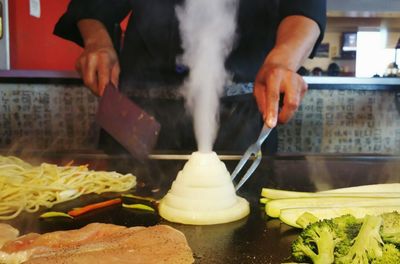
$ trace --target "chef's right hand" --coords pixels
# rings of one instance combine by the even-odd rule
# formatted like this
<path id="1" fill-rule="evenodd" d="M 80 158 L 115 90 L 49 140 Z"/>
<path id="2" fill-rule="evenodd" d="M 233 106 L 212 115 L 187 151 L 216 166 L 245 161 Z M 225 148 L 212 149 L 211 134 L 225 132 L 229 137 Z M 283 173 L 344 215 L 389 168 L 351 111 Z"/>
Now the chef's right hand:
<path id="1" fill-rule="evenodd" d="M 99 21 L 88 19 L 79 21 L 78 26 L 84 40 L 84 51 L 78 58 L 76 62 L 76 68 L 82 78 L 85 85 L 95 94 L 99 96 L 103 95 L 106 85 L 111 81 L 117 88 L 120 69 L 117 53 L 114 48 L 111 40 L 104 26 Z"/>

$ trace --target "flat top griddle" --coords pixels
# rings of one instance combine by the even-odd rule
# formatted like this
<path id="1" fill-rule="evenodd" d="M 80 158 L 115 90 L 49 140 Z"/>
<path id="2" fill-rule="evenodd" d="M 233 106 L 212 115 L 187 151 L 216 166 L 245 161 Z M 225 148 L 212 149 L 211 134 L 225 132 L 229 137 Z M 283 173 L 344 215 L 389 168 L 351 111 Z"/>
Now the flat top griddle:
<path id="1" fill-rule="evenodd" d="M 35 214 L 23 213 L 14 220 L 2 222 L 8 223 L 19 229 L 21 233 L 36 232 L 40 233 L 58 230 L 65 230 L 79 228 L 91 222 L 98 222 L 118 224 L 127 226 L 167 224 L 181 231 L 185 234 L 189 244 L 193 251 L 196 263 L 222 263 L 226 264 L 233 263 L 275 263 L 290 262 L 290 245 L 300 231 L 290 227 L 277 220 L 268 218 L 259 202 L 261 188 L 265 187 L 301 191 L 316 191 L 367 184 L 394 182 L 400 182 L 400 157 L 394 156 L 340 156 L 298 155 L 296 156 L 277 156 L 265 157 L 251 179 L 242 188 L 238 194 L 249 200 L 251 207 L 251 212 L 249 216 L 236 222 L 225 224 L 206 226 L 195 226 L 170 223 L 162 219 L 156 214 L 136 211 L 119 206 L 113 206 L 95 211 L 74 219 L 57 218 L 42 220 L 38 217 L 46 208 Z M 162 197 L 168 190 L 177 173 L 185 163 L 185 159 L 163 159 L 163 155 L 144 164 L 136 163 L 127 156 L 109 156 L 101 154 L 47 153 L 36 159 L 61 164 L 65 164 L 72 159 L 77 164 L 89 164 L 91 169 L 114 170 L 124 173 L 131 172 L 138 176 L 139 182 L 138 188 L 129 192 L 141 195 L 151 195 L 157 198 Z M 100 195 L 87 195 L 72 201 L 57 205 L 49 210 L 58 211 L 66 211 L 72 208 L 118 196 L 119 194 L 108 193 Z M 229 159 L 224 161 L 230 172 L 235 167 L 237 160 Z"/>

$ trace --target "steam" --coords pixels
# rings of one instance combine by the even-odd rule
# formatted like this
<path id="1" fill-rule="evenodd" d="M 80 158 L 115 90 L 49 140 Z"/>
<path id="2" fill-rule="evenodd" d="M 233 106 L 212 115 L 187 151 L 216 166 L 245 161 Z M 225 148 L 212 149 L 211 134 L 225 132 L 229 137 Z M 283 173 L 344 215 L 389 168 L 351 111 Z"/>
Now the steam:
<path id="1" fill-rule="evenodd" d="M 224 86 L 229 76 L 224 66 L 226 57 L 232 49 L 236 26 L 236 13 L 238 0 L 186 0 L 183 6 L 177 6 L 176 12 L 180 25 L 180 30 L 184 52 L 182 59 L 183 63 L 190 68 L 190 73 L 183 86 L 183 93 L 186 99 L 187 106 L 193 116 L 194 128 L 199 152 L 211 152 L 217 134 L 219 121 L 219 99 L 223 91 Z"/>

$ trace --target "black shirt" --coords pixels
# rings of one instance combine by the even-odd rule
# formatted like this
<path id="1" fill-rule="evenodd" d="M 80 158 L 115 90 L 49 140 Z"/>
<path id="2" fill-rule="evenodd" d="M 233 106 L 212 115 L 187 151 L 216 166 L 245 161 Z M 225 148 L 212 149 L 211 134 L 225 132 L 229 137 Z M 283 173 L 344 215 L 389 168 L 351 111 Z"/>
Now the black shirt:
<path id="1" fill-rule="evenodd" d="M 99 19 L 106 26 L 111 36 L 115 36 L 120 22 L 132 11 L 127 28 L 120 58 L 122 88 L 125 83 L 135 82 L 144 83 L 151 82 L 171 84 L 179 84 L 186 75 L 184 71 L 177 70 L 176 58 L 182 51 L 177 19 L 175 13 L 175 5 L 182 4 L 183 0 L 72 0 L 67 11 L 61 18 L 55 28 L 55 34 L 82 45 L 82 39 L 76 24 L 78 20 L 85 18 Z M 233 49 L 226 61 L 226 67 L 233 75 L 234 82 L 252 82 L 258 70 L 268 53 L 274 45 L 277 28 L 282 19 L 291 15 L 303 15 L 315 21 L 319 25 L 321 32 L 319 39 L 315 46 L 319 44 L 322 39 L 326 21 L 326 0 L 240 0 L 237 18 L 237 39 Z"/>
<path id="2" fill-rule="evenodd" d="M 98 19 L 104 24 L 112 37 L 118 40 L 118 31 L 120 22 L 131 12 L 120 55 L 121 74 L 120 79 L 120 89 L 129 95 L 131 91 L 143 90 L 147 91 L 154 87 L 179 87 L 183 79 L 187 76 L 188 72 L 181 69 L 176 57 L 183 53 L 175 10 L 175 5 L 182 4 L 183 0 L 72 0 L 66 12 L 57 23 L 54 34 L 73 41 L 80 45 L 84 43 L 77 27 L 77 21 L 85 18 Z M 237 15 L 237 37 L 232 51 L 226 61 L 226 68 L 232 73 L 234 82 L 253 82 L 257 72 L 269 51 L 273 48 L 275 41 L 277 28 L 281 20 L 290 15 L 302 15 L 314 20 L 320 27 L 321 33 L 313 51 L 322 39 L 326 21 L 326 0 L 239 0 L 239 7 Z M 257 105 L 252 95 L 222 98 L 220 113 L 220 127 L 214 149 L 228 151 L 241 152 L 256 140 L 263 123 L 258 110 Z M 188 150 L 196 150 L 196 145 L 190 116 L 185 112 L 182 101 L 157 98 L 150 99 L 142 98 L 134 98 L 134 100 L 157 118 L 162 126 L 157 149 Z M 266 152 L 275 152 L 277 148 L 277 139 L 275 131 L 268 137 Z"/>

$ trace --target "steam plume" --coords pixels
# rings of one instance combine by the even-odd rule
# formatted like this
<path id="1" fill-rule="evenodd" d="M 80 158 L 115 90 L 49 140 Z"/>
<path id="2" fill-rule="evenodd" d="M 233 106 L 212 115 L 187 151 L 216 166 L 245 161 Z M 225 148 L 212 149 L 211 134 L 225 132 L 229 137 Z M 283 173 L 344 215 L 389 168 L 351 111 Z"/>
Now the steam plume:
<path id="1" fill-rule="evenodd" d="M 219 119 L 218 113 L 219 105 L 219 100 L 225 84 L 229 77 L 224 66 L 226 56 L 228 55 L 232 48 L 236 26 L 236 20 L 237 0 L 186 0 L 183 6 L 178 6 L 176 9 L 177 16 L 180 23 L 180 29 L 184 53 L 181 61 L 190 68 L 190 74 L 183 86 L 183 92 L 186 99 L 186 103 L 193 116 L 194 128 L 199 151 L 202 152 L 211 152 L 217 134 Z"/>

